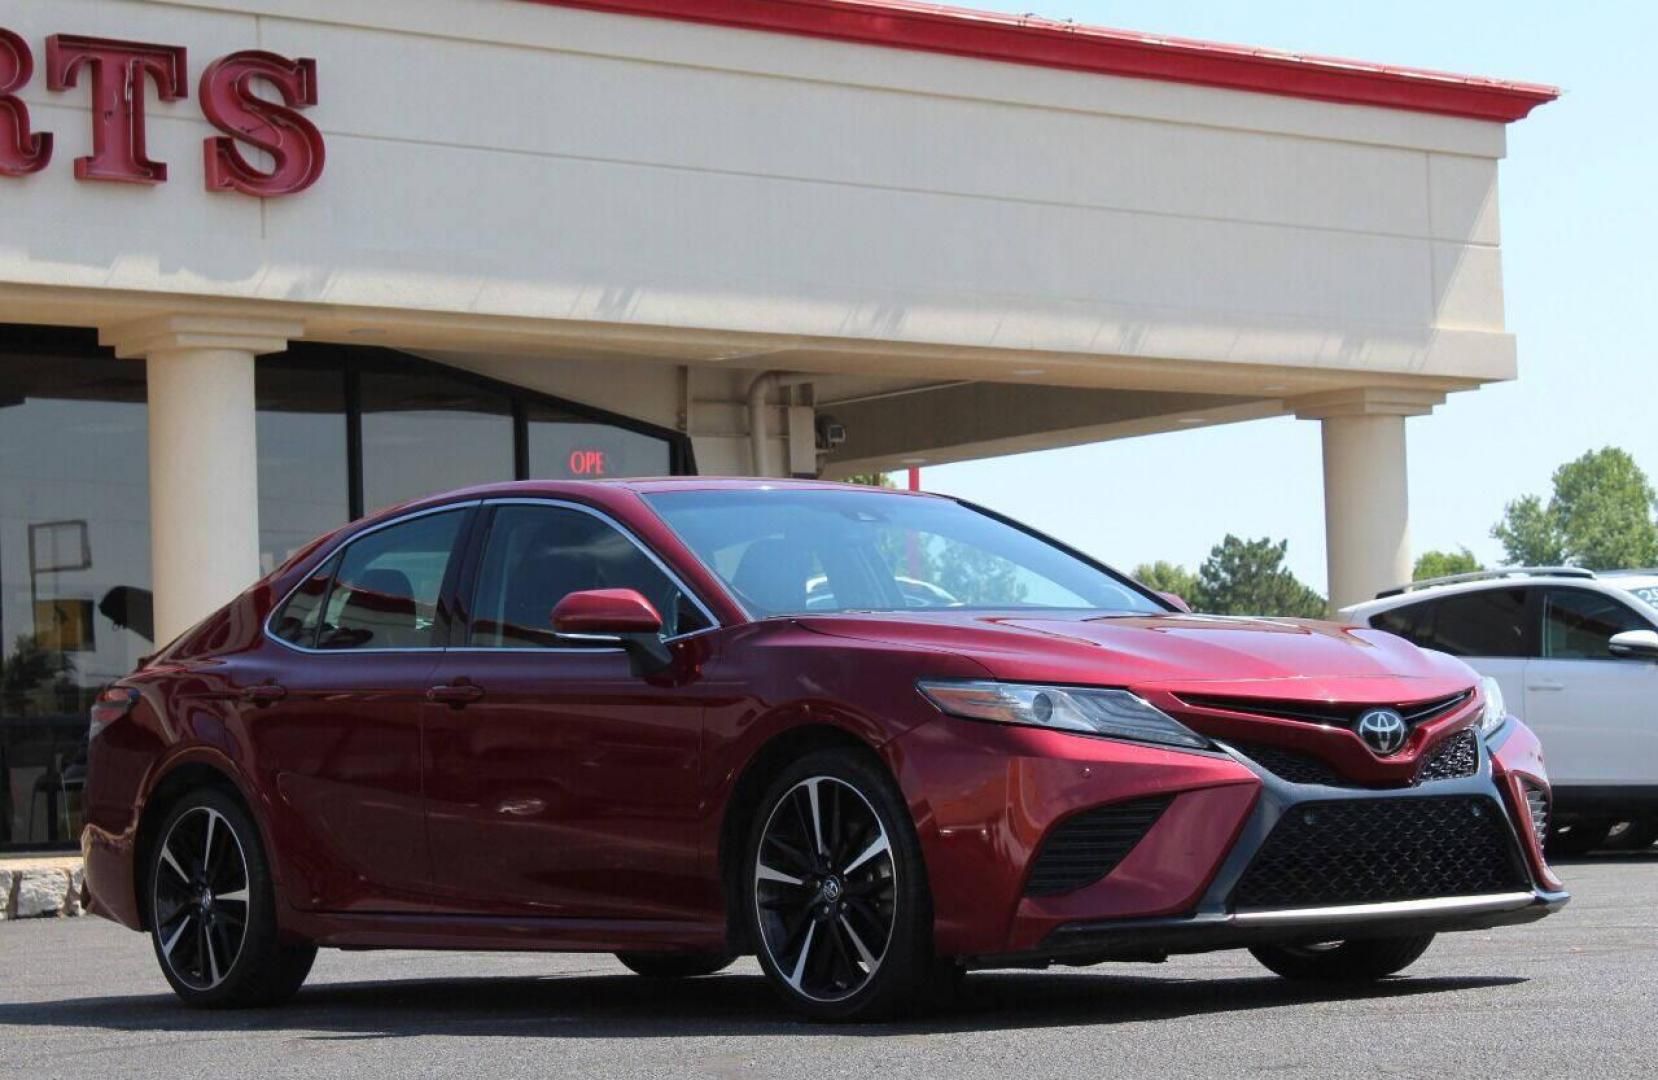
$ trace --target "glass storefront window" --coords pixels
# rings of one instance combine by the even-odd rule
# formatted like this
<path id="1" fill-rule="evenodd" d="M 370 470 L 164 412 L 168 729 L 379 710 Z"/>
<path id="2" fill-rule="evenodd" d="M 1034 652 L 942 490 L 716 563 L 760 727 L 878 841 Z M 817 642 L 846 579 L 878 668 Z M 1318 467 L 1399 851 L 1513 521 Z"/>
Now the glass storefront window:
<path id="1" fill-rule="evenodd" d="M 77 843 L 88 708 L 102 686 L 129 671 L 154 647 L 150 577 L 147 419 L 143 363 L 100 355 L 90 334 L 81 355 L 29 351 L 25 342 L 0 352 L 0 849 L 67 847 Z"/>
<path id="2" fill-rule="evenodd" d="M 361 374 L 363 505 L 369 511 L 431 493 L 473 484 L 513 479 L 515 472 L 512 399 L 441 371 L 389 372 L 366 370 Z"/>
<path id="3" fill-rule="evenodd" d="M 672 444 L 666 439 L 576 416 L 555 406 L 534 403 L 526 407 L 529 477 L 541 479 L 593 479 L 668 475 L 671 471 Z"/>
<path id="4" fill-rule="evenodd" d="M 256 383 L 261 572 L 269 572 L 314 538 L 350 520 L 345 377 L 340 363 L 278 356 L 258 361 Z"/>

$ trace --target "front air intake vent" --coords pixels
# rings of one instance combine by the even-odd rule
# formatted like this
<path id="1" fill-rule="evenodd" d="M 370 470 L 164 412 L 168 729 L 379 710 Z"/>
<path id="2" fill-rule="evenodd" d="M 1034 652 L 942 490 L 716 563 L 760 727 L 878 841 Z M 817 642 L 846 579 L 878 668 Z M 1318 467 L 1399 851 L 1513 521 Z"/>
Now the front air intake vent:
<path id="1" fill-rule="evenodd" d="M 1532 830 L 1540 849 L 1546 845 L 1549 827 L 1550 803 L 1549 796 L 1539 787 L 1527 781 L 1523 786 Z"/>
<path id="2" fill-rule="evenodd" d="M 1357 787 L 1362 786 L 1339 774 L 1332 765 L 1317 757 L 1262 744 L 1234 743 L 1230 745 L 1265 770 L 1282 779 L 1299 784 L 1313 784 L 1342 787 Z"/>
<path id="3" fill-rule="evenodd" d="M 1100 880 L 1112 871 L 1141 840 L 1156 822 L 1171 801 L 1171 797 L 1156 797 L 1118 803 L 1087 810 L 1064 820 L 1050 831 L 1034 860 L 1025 888 L 1026 896 L 1046 896 L 1069 892 Z"/>
<path id="4" fill-rule="evenodd" d="M 1466 729 L 1449 737 L 1432 750 L 1420 769 L 1417 780 L 1423 782 L 1466 778 L 1474 775 L 1478 768 L 1479 758 L 1476 733 L 1470 729 Z"/>
<path id="5" fill-rule="evenodd" d="M 1236 909 L 1271 909 L 1388 902 L 1511 891 L 1528 887 L 1502 808 L 1488 796 L 1422 797 L 1306 802 L 1289 809 L 1278 822 L 1232 894 Z"/>

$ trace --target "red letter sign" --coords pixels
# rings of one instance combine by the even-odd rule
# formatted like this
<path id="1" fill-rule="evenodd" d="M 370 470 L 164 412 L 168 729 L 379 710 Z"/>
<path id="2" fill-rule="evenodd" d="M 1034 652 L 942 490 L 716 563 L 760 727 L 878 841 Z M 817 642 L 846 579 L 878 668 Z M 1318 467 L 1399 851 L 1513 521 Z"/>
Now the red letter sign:
<path id="1" fill-rule="evenodd" d="M 51 157 L 52 137 L 47 133 L 31 134 L 28 107 L 14 94 L 27 84 L 32 75 L 33 61 L 32 54 L 24 40 L 13 32 L 0 28 L 0 175 L 21 176 L 38 171 L 47 165 Z"/>
<path id="2" fill-rule="evenodd" d="M 234 53 L 214 62 L 203 73 L 200 89 L 201 105 L 207 120 L 227 135 L 210 138 L 204 141 L 206 185 L 209 190 L 236 191 L 257 196 L 278 196 L 300 192 L 314 184 L 323 170 L 325 150 L 321 132 L 295 110 L 317 103 L 315 60 L 291 60 L 268 52 L 251 50 Z M 275 164 L 268 173 L 254 167 L 235 144 L 238 138 L 270 154 Z M 278 104 L 256 97 L 249 84 L 262 79 L 275 86 L 286 104 Z"/>
<path id="3" fill-rule="evenodd" d="M 146 157 L 144 109 L 146 75 L 155 81 L 160 100 L 173 101 L 187 96 L 186 53 L 184 48 L 69 35 L 53 35 L 47 38 L 47 74 L 49 90 L 61 91 L 75 86 L 81 66 L 90 66 L 94 153 L 75 161 L 76 178 L 151 183 L 166 181 L 166 164 L 151 161 Z"/>

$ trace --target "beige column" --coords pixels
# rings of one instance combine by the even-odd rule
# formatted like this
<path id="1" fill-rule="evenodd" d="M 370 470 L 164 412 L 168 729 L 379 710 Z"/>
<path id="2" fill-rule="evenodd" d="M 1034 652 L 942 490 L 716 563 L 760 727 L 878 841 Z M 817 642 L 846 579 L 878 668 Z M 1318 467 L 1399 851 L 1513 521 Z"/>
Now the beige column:
<path id="1" fill-rule="evenodd" d="M 148 398 L 152 581 L 157 645 L 163 645 L 245 589 L 259 576 L 257 451 L 255 421 L 254 357 L 282 350 L 304 331 L 300 324 L 283 321 L 180 314 L 103 327 L 99 338 L 122 357 L 145 360 Z"/>
<path id="2" fill-rule="evenodd" d="M 1322 422 L 1327 561 L 1331 610 L 1374 597 L 1378 591 L 1410 580 L 1412 565 L 1410 541 L 1405 418 L 1428 413 L 1445 398 L 1443 393 L 1385 388 L 1368 388 L 1319 394 L 1292 402 L 1297 416 Z"/>

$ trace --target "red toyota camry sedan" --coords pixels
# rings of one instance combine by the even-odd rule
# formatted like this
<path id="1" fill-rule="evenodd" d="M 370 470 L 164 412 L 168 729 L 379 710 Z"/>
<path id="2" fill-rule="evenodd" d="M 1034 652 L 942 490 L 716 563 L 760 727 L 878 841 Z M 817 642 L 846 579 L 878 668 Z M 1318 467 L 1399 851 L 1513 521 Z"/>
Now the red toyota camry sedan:
<path id="1" fill-rule="evenodd" d="M 1277 974 L 1296 979 L 1374 979 L 1402 970 L 1439 934 L 1536 920 L 1568 900 L 1540 850 L 1551 798 L 1537 741 L 1464 664 L 1367 627 L 1202 615 L 994 512 L 949 498 L 807 482 L 683 479 L 605 483 L 522 483 L 468 489 L 399 506 L 322 538 L 104 692 L 93 712 L 83 849 L 90 909 L 150 935 L 163 974 L 185 1002 L 216 1007 L 276 1002 L 298 990 L 319 947 L 604 951 L 645 977 L 698 977 L 751 953 L 789 1004 L 820 1019 L 877 1018 L 934 997 L 971 969 L 1160 959 L 1174 953 L 1246 947 Z"/>

